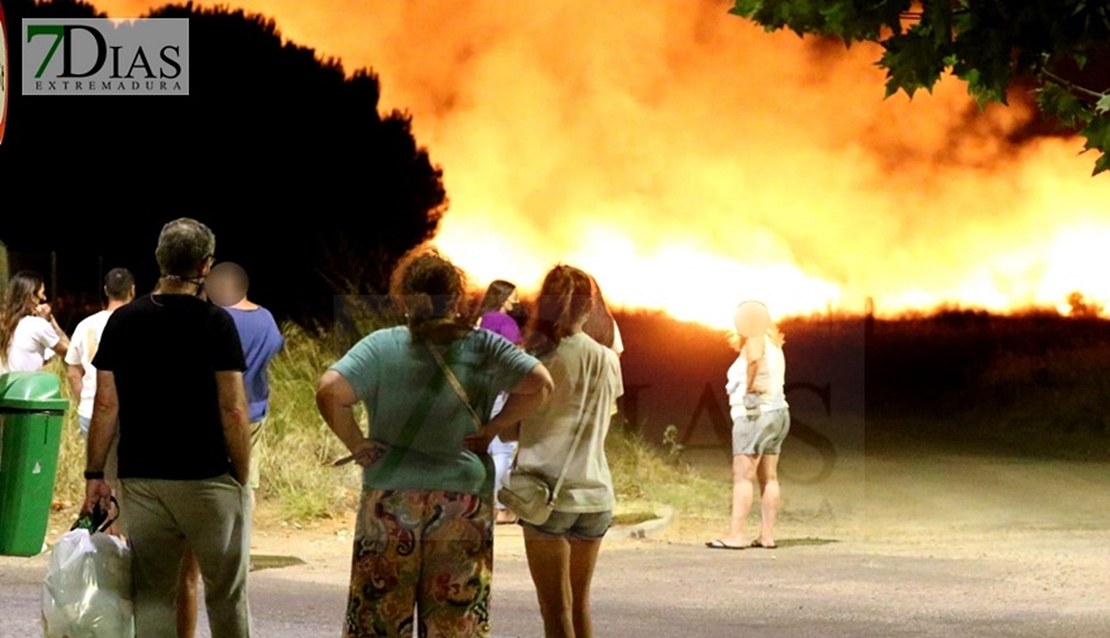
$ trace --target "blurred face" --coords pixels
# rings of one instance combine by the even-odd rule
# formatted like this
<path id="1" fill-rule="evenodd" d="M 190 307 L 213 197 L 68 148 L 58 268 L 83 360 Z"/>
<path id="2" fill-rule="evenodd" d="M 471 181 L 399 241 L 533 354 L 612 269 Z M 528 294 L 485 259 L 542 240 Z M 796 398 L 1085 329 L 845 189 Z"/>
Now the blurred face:
<path id="1" fill-rule="evenodd" d="M 510 311 L 518 306 L 520 302 L 518 294 L 516 290 L 513 291 L 508 298 L 502 308 L 506 312 Z"/>
<path id="2" fill-rule="evenodd" d="M 46 303 L 47 299 L 45 292 L 45 285 L 40 285 L 34 295 L 34 300 L 36 305 Z"/>
<path id="3" fill-rule="evenodd" d="M 764 334 L 770 328 L 771 320 L 766 307 L 761 304 L 753 302 L 745 302 L 738 307 L 734 318 L 736 330 L 740 336 L 748 338 L 754 337 Z"/>
<path id="4" fill-rule="evenodd" d="M 234 298 L 236 297 L 230 277 L 221 272 L 209 274 L 205 282 L 205 291 L 209 299 L 214 303 L 221 306 L 230 306 L 236 304 L 241 298 Z"/>

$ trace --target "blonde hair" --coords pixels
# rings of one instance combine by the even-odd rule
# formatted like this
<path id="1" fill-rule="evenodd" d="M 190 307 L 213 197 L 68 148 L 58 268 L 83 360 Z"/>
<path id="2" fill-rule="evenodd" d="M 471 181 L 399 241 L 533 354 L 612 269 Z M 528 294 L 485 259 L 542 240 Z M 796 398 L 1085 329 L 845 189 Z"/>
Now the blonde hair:
<path id="1" fill-rule="evenodd" d="M 730 347 L 737 352 L 741 352 L 748 339 L 741 336 L 734 330 L 730 330 L 728 336 L 728 342 Z M 772 324 L 765 333 L 777 347 L 781 348 L 785 345 L 785 340 L 784 336 L 777 326 Z"/>

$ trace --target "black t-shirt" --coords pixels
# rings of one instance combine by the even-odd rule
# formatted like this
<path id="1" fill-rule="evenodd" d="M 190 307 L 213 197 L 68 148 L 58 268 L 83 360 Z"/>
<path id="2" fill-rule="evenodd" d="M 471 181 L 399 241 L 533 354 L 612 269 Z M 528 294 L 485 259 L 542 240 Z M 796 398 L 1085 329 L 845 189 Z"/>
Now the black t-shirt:
<path id="1" fill-rule="evenodd" d="M 176 480 L 198 480 L 216 477 L 231 471 L 232 467 L 223 433 L 215 371 L 243 371 L 246 367 L 238 332 L 230 315 L 224 309 L 189 295 L 154 295 L 142 297 L 114 311 L 108 320 L 92 364 L 96 369 L 113 372 L 119 403 L 118 478 L 142 478 Z"/>

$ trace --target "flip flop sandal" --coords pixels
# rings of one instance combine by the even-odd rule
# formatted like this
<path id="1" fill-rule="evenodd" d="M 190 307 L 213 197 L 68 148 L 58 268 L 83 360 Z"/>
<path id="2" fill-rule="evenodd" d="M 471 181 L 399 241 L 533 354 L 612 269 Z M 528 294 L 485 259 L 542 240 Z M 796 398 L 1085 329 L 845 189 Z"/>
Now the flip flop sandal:
<path id="1" fill-rule="evenodd" d="M 777 544 L 768 545 L 764 545 L 757 539 L 752 542 L 750 546 L 751 548 L 772 549 L 776 549 L 778 548 Z"/>
<path id="2" fill-rule="evenodd" d="M 706 547 L 713 549 L 734 550 L 742 550 L 747 548 L 744 546 L 736 546 L 727 544 L 723 541 L 719 539 L 718 539 L 705 543 Z"/>

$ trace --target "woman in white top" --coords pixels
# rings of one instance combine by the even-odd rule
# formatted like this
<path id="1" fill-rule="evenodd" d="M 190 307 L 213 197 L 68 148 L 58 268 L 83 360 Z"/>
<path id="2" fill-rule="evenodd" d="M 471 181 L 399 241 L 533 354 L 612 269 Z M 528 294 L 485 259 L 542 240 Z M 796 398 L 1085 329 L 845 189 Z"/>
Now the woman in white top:
<path id="1" fill-rule="evenodd" d="M 583 331 L 593 303 L 593 285 L 590 276 L 575 267 L 557 266 L 546 275 L 538 300 L 536 314 L 525 343 L 528 352 L 541 360 L 551 373 L 555 386 L 548 402 L 520 424 L 517 464 L 520 471 L 546 476 L 554 485 L 570 453 L 572 457 L 549 520 L 539 527 L 522 521 L 527 558 L 537 593 L 547 638 L 592 638 L 592 626 L 589 608 L 589 590 L 601 540 L 611 525 L 614 500 L 613 485 L 605 453 L 605 442 L 612 416 L 610 408 L 623 391 L 619 360 L 615 352 L 594 340 Z M 583 433 L 577 447 L 571 448 L 580 427 Z"/>
<path id="2" fill-rule="evenodd" d="M 619 356 L 623 355 L 624 347 L 618 324 L 610 311 L 602 293 L 595 279 L 590 276 L 593 292 L 593 300 L 591 309 L 583 328 L 584 332 L 596 341 L 614 351 Z"/>
<path id="3" fill-rule="evenodd" d="M 733 344 L 740 354 L 729 370 L 726 390 L 729 395 L 733 425 L 733 495 L 731 525 L 728 536 L 708 542 L 707 546 L 714 549 L 775 548 L 774 527 L 780 496 L 777 467 L 782 445 L 789 432 L 790 424 L 789 408 L 785 399 L 785 361 L 782 336 L 772 322 L 766 306 L 757 301 L 746 301 L 738 306 L 734 320 L 736 329 Z M 761 491 L 761 535 L 750 544 L 745 541 L 747 519 L 754 500 L 754 482 L 758 478 Z"/>
<path id="4" fill-rule="evenodd" d="M 64 355 L 69 345 L 69 340 L 54 318 L 50 306 L 46 301 L 43 279 L 33 272 L 21 271 L 13 276 L 9 283 L 0 312 L 0 371 L 39 371 L 54 354 Z"/>

